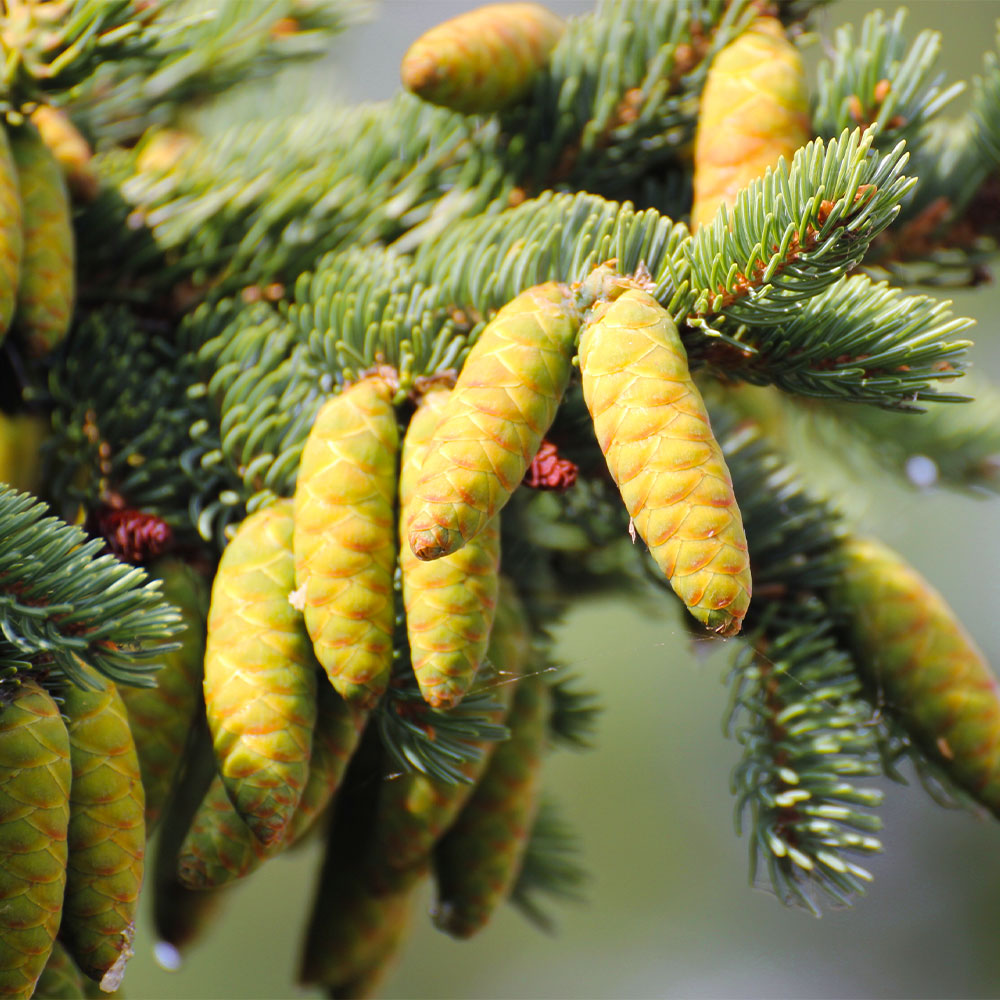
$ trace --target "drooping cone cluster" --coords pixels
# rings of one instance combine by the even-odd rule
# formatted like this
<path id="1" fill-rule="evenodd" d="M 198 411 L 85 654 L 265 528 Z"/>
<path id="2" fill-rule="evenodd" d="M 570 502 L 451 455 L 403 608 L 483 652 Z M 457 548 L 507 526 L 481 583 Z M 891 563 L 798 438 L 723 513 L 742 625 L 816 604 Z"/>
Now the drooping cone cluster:
<path id="1" fill-rule="evenodd" d="M 713 61 L 701 97 L 694 153 L 694 203 L 691 214 L 692 231 L 712 221 L 721 205 L 732 206 L 740 190 L 775 166 L 782 155 L 789 163 L 795 151 L 811 139 L 808 96 L 804 66 L 794 46 L 788 40 L 778 19 L 760 16 L 749 29 L 720 51 Z"/>
<path id="2" fill-rule="evenodd" d="M 61 690 L 62 712 L 51 695 L 34 681 L 26 680 L 0 692 L 0 997 L 31 998 L 45 970 L 49 991 L 83 973 L 109 991 L 117 988 L 129 958 L 144 857 L 143 793 L 137 755 L 121 698 L 109 681 L 103 690 L 86 691 L 71 686 Z M 67 953 L 55 944 L 57 932 Z"/>
<path id="3" fill-rule="evenodd" d="M 611 302 L 600 302 L 593 310 L 581 336 L 579 351 L 584 397 L 593 418 L 597 438 L 639 536 L 649 545 L 650 553 L 692 615 L 712 631 L 724 636 L 737 633 L 750 602 L 751 584 L 747 543 L 728 468 L 712 431 L 703 400 L 690 375 L 685 351 L 672 318 L 649 293 L 631 288 Z"/>
<path id="4" fill-rule="evenodd" d="M 912 567 L 885 545 L 873 539 L 852 538 L 843 545 L 844 570 L 834 593 L 835 604 L 843 616 L 845 632 L 877 704 L 899 717 L 906 729 L 955 784 L 1000 817 L 1000 685 L 985 658 L 943 597 Z"/>
<path id="5" fill-rule="evenodd" d="M 75 301 L 75 253 L 69 199 L 63 171 L 34 125 L 28 122 L 18 126 L 0 129 L 0 300 L 0 341 L 13 324 L 18 339 L 31 356 L 41 356 L 50 352 L 68 333 Z"/>
<path id="6" fill-rule="evenodd" d="M 550 52 L 565 30 L 565 21 L 541 5 L 526 1 L 485 5 L 435 26 L 414 42 L 405 54 L 401 68 L 402 84 L 425 101 L 469 114 L 484 114 L 502 110 L 524 99 L 546 63 Z"/>

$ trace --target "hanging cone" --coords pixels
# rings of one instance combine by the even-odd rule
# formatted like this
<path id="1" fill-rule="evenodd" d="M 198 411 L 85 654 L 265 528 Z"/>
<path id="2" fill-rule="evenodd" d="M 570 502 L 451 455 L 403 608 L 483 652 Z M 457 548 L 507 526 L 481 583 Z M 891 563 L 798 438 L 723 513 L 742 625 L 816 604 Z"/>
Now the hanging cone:
<path id="1" fill-rule="evenodd" d="M 398 430 L 392 403 L 393 389 L 383 378 L 365 378 L 326 403 L 316 418 L 303 451 L 296 487 L 294 541 L 296 590 L 317 658 L 341 697 L 364 708 L 371 708 L 388 685 L 392 661 L 394 616 L 393 579 L 396 549 L 394 532 Z"/>
<path id="2" fill-rule="evenodd" d="M 795 151 L 812 138 L 804 67 L 795 47 L 787 40 L 780 22 L 774 17 L 761 17 L 745 32 L 719 52 L 712 62 L 701 99 L 694 153 L 694 203 L 691 215 L 692 231 L 712 221 L 722 203 L 731 208 L 739 192 L 784 157 L 789 164 Z"/>
<path id="3" fill-rule="evenodd" d="M 114 685 L 105 680 L 105 690 L 85 690 L 69 685 L 63 693 L 63 711 L 67 717 L 73 775 L 70 797 L 69 851 L 64 914 L 60 935 L 81 971 L 110 992 L 118 987 L 132 952 L 135 916 L 142 879 L 145 843 L 144 802 L 138 759 L 130 731 L 125 706 Z"/>
<path id="4" fill-rule="evenodd" d="M 411 501 L 407 532 L 411 550 L 419 559 L 436 559 L 459 549 L 490 523 L 522 481 L 551 424 L 570 380 L 574 343 L 580 320 L 564 286 L 552 282 L 528 289 L 502 308 L 483 332 L 469 354 L 428 447 L 427 460 Z"/>
<path id="5" fill-rule="evenodd" d="M 308 777 L 301 799 L 283 840 L 271 846 L 262 845 L 235 811 L 225 791 L 221 777 L 213 781 L 196 813 L 180 850 L 177 868 L 181 881 L 190 888 L 203 889 L 221 886 L 245 877 L 254 871 L 266 860 L 297 841 L 307 832 L 333 799 L 349 760 L 358 742 L 367 716 L 364 712 L 347 705 L 328 684 L 319 687 L 317 719 Z"/>
<path id="6" fill-rule="evenodd" d="M 56 941 L 48 960 L 31 996 L 33 1000 L 81 1000 L 84 996 L 84 979 L 66 949 L 60 942 Z"/>
<path id="7" fill-rule="evenodd" d="M 424 700 L 436 708 L 448 708 L 456 705 L 470 688 L 485 654 L 496 607 L 500 553 L 499 519 L 494 518 L 475 538 L 456 552 L 431 562 L 419 560 L 405 544 L 399 555 L 411 664 Z M 404 533 L 415 488 L 428 457 L 428 445 L 451 393 L 443 390 L 427 394 L 410 422 L 403 447 L 400 477 L 400 532 Z"/>
<path id="8" fill-rule="evenodd" d="M 17 301 L 24 247 L 23 222 L 23 211 L 17 169 L 13 156 L 6 128 L 0 125 L 0 343 L 2 343 L 11 324 Z"/>
<path id="9" fill-rule="evenodd" d="M 433 916 L 436 926 L 456 937 L 467 938 L 481 929 L 508 895 L 518 875 L 539 801 L 540 766 L 546 739 L 550 701 L 546 682 L 537 674 L 521 679 L 508 720 L 512 736 L 495 751 L 486 772 L 459 816 L 434 850 L 434 870 L 438 888 L 438 903 Z"/>
<path id="10" fill-rule="evenodd" d="M 397 873 L 425 864 L 435 844 L 455 819 L 479 782 L 499 744 L 490 740 L 479 744 L 480 758 L 462 763 L 461 770 L 468 782 L 448 783 L 416 771 L 391 775 L 380 786 L 371 854 L 380 860 L 375 869 L 387 868 Z M 530 627 L 515 589 L 509 580 L 501 580 L 500 599 L 490 639 L 487 657 L 495 682 L 490 692 L 501 708 L 490 716 L 492 721 L 503 725 L 519 679 L 526 665 L 530 647 Z"/>
<path id="11" fill-rule="evenodd" d="M 959 787 L 1000 817 L 1000 686 L 987 661 L 941 595 L 899 555 L 876 540 L 853 538 L 844 544 L 845 565 L 842 577 L 832 593 L 831 606 L 844 618 L 846 634 L 877 702 L 896 714 L 917 743 Z"/>
<path id="12" fill-rule="evenodd" d="M 0 997 L 29 998 L 51 955 L 62 914 L 66 872 L 71 774 L 69 738 L 54 699 L 33 681 L 25 681 L 11 692 L 0 686 Z"/>
<path id="13" fill-rule="evenodd" d="M 64 339 L 70 327 L 75 301 L 75 252 L 70 203 L 61 169 L 34 126 L 28 123 L 10 131 L 10 145 L 17 170 L 23 213 L 23 253 L 15 317 L 19 337 L 25 342 L 28 352 L 36 357 L 47 354 Z"/>
<path id="14" fill-rule="evenodd" d="M 469 114 L 499 111 L 524 99 L 529 93 L 536 77 L 546 65 L 551 50 L 565 31 L 565 21 L 536 3 L 497 3 L 478 8 L 437 25 L 414 42 L 405 54 L 401 68 L 402 85 L 426 101 Z"/>
<path id="15" fill-rule="evenodd" d="M 120 693 L 126 707 L 139 759 L 145 795 L 145 817 L 147 836 L 151 834 L 157 823 L 181 759 L 195 713 L 200 705 L 208 596 L 204 580 L 180 559 L 162 559 L 148 569 L 151 577 L 161 580 L 163 597 L 180 610 L 185 628 L 179 636 L 180 648 L 162 654 L 163 667 L 156 673 L 156 688 L 120 687 Z"/>
<path id="16" fill-rule="evenodd" d="M 316 711 L 316 668 L 301 614 L 289 601 L 294 582 L 292 502 L 285 500 L 250 515 L 243 521 L 222 555 L 212 589 L 204 669 L 205 706 L 221 778 L 236 810 L 263 845 L 279 843 L 298 805 L 307 778 Z"/>
<path id="17" fill-rule="evenodd" d="M 695 618 L 724 637 L 738 632 L 750 601 L 751 583 L 747 543 L 728 468 L 712 432 L 704 402 L 688 371 L 686 353 L 669 313 L 648 293 L 632 288 L 611 303 L 599 303 L 581 335 L 579 352 L 584 398 L 592 416 L 598 441 L 636 529 L 674 590 Z"/>

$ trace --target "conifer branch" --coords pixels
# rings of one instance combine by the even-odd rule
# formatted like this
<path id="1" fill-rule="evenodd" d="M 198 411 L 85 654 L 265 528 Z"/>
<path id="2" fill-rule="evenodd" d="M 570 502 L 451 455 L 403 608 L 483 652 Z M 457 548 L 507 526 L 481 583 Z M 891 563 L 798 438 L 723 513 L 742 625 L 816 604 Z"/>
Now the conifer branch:
<path id="1" fill-rule="evenodd" d="M 844 278 L 809 300 L 788 305 L 780 301 L 773 322 L 745 328 L 726 346 L 695 348 L 719 374 L 728 374 L 756 384 L 773 384 L 788 392 L 812 397 L 871 403 L 894 409 L 913 409 L 915 403 L 931 397 L 938 402 L 951 402 L 965 398 L 934 390 L 935 383 L 962 375 L 961 359 L 972 342 L 948 339 L 972 326 L 969 318 L 951 317 L 947 302 L 920 295 L 908 295 L 859 274 Z M 746 352 L 741 359 L 734 347 Z"/>
<path id="2" fill-rule="evenodd" d="M 172 0 L 153 9 L 148 45 L 115 61 L 103 60 L 70 96 L 70 110 L 88 133 L 118 143 L 133 141 L 151 126 L 173 125 L 180 112 L 233 88 L 273 74 L 288 65 L 323 56 L 328 52 L 330 39 L 364 12 L 363 0 L 254 0 L 221 0 L 209 7 L 194 0 Z"/>
<path id="3" fill-rule="evenodd" d="M 752 558 L 755 592 L 745 627 L 747 647 L 738 654 L 731 676 L 732 700 L 728 726 L 744 747 L 744 757 L 733 773 L 738 825 L 745 811 L 750 821 L 751 878 L 763 867 L 779 900 L 820 912 L 816 893 L 842 903 L 863 890 L 871 875 L 851 857 L 882 849 L 876 837 L 879 820 L 866 810 L 879 804 L 880 792 L 856 783 L 879 772 L 879 751 L 876 733 L 851 658 L 835 645 L 835 619 L 818 592 L 839 573 L 838 518 L 829 506 L 807 495 L 793 470 L 765 448 L 752 425 L 735 426 L 724 412 L 713 411 L 713 424 L 717 427 L 740 503 Z"/>
<path id="4" fill-rule="evenodd" d="M 908 46 L 903 27 L 907 12 L 901 7 L 890 21 L 880 9 L 865 16 L 856 39 L 853 27 L 847 24 L 835 32 L 833 54 L 820 63 L 818 71 L 818 102 L 813 114 L 813 127 L 816 134 L 831 139 L 845 129 L 877 127 L 877 148 L 888 149 L 902 139 L 910 144 L 927 122 L 964 90 L 962 82 L 942 87 L 944 74 L 934 70 L 941 46 L 940 32 L 925 30 Z"/>
<path id="5" fill-rule="evenodd" d="M 554 930 L 554 922 L 539 902 L 537 896 L 546 896 L 563 901 L 582 902 L 581 886 L 586 879 L 586 873 L 578 861 L 580 849 L 577 836 L 561 815 L 555 802 L 550 797 L 544 797 L 535 818 L 516 881 L 511 891 L 510 901 L 527 919 L 540 928 L 550 932 Z"/>
<path id="6" fill-rule="evenodd" d="M 159 581 L 150 581 L 141 569 L 127 566 L 108 555 L 100 555 L 102 540 L 88 540 L 81 530 L 46 514 L 48 507 L 31 497 L 0 485 L 0 522 L 5 526 L 0 542 L 0 637 L 37 668 L 53 671 L 87 687 L 81 662 L 115 682 L 152 687 L 157 664 L 148 662 L 172 647 L 167 644 L 181 623 L 181 615 L 161 598 Z"/>
<path id="7" fill-rule="evenodd" d="M 903 195 L 916 183 L 901 174 L 907 158 L 901 144 L 879 159 L 870 152 L 876 133 L 857 130 L 825 143 L 817 139 L 797 151 L 790 166 L 781 164 L 741 192 L 731 212 L 723 206 L 712 225 L 703 227 L 685 248 L 691 283 L 698 296 L 692 311 L 704 318 L 724 317 L 727 322 L 765 325 L 795 313 L 801 300 L 817 295 L 862 260 L 872 240 L 896 218 Z"/>

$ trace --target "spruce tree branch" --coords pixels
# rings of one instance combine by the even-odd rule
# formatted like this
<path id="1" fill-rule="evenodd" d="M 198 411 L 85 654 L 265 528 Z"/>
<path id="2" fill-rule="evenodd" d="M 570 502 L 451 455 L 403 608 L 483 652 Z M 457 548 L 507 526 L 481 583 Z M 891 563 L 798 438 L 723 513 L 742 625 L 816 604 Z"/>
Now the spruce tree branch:
<path id="1" fill-rule="evenodd" d="M 875 132 L 855 130 L 827 143 L 817 140 L 797 151 L 790 166 L 783 162 L 741 192 L 731 213 L 724 205 L 711 225 L 703 227 L 683 249 L 690 267 L 690 281 L 697 295 L 692 311 L 718 328 L 740 324 L 767 325 L 797 312 L 800 300 L 817 295 L 862 260 L 872 240 L 889 225 L 898 212 L 902 198 L 915 182 L 901 175 L 907 159 L 901 144 L 880 159 L 871 153 Z"/>
<path id="2" fill-rule="evenodd" d="M 80 684 L 80 660 L 115 682 L 151 687 L 156 683 L 152 675 L 159 665 L 149 661 L 172 647 L 168 643 L 181 627 L 181 615 L 161 598 L 159 581 L 150 581 L 141 569 L 127 566 L 110 556 L 99 554 L 104 542 L 87 539 L 82 530 L 45 515 L 48 506 L 0 484 L 0 522 L 5 526 L 0 542 L 0 636 L 35 666 L 49 668 Z"/>
<path id="3" fill-rule="evenodd" d="M 940 403 L 966 398 L 935 390 L 936 383 L 962 375 L 960 359 L 971 345 L 970 341 L 949 339 L 972 326 L 972 319 L 950 316 L 947 303 L 922 295 L 909 295 L 859 274 L 842 279 L 806 302 L 794 302 L 789 309 L 782 300 L 772 323 L 745 327 L 734 338 L 715 347 L 697 344 L 691 349 L 694 358 L 703 358 L 715 372 L 757 384 L 773 384 L 787 392 L 818 398 L 871 403 L 893 409 L 914 409 L 917 402 L 929 397 Z M 706 324 L 700 328 L 711 335 L 713 329 Z"/>
<path id="4" fill-rule="evenodd" d="M 764 447 L 752 424 L 737 425 L 724 409 L 712 408 L 713 425 L 722 443 L 740 505 L 752 560 L 755 593 L 744 628 L 747 645 L 737 656 L 731 676 L 732 698 L 728 726 L 743 746 L 745 755 L 732 776 L 738 816 L 750 817 L 751 878 L 763 867 L 779 900 L 820 912 L 816 893 L 845 904 L 870 881 L 870 874 L 852 858 L 882 849 L 876 837 L 879 820 L 867 810 L 879 803 L 881 793 L 856 782 L 879 772 L 878 746 L 869 708 L 861 701 L 861 686 L 850 657 L 834 644 L 834 617 L 816 592 L 839 573 L 838 537 L 842 529 L 834 509 L 808 495 L 792 469 Z"/>
<path id="5" fill-rule="evenodd" d="M 835 32 L 833 55 L 820 63 L 818 71 L 818 100 L 812 117 L 815 134 L 832 139 L 846 128 L 877 126 L 877 147 L 886 150 L 901 140 L 911 143 L 927 122 L 964 90 L 964 83 L 955 83 L 942 88 L 944 73 L 935 73 L 935 64 L 940 53 L 941 37 L 938 31 L 923 30 L 908 47 L 903 28 L 907 11 L 901 7 L 889 21 L 880 9 L 865 16 L 856 39 L 853 27 L 848 24 Z"/>

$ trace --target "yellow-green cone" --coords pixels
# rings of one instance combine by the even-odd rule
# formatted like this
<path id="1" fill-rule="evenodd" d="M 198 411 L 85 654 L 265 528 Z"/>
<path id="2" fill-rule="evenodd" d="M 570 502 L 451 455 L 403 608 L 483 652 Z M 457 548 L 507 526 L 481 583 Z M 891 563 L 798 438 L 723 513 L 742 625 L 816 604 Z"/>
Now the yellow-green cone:
<path id="1" fill-rule="evenodd" d="M 91 162 L 93 154 L 90 146 L 64 110 L 42 104 L 30 116 L 30 121 L 38 130 L 41 137 L 59 164 L 71 193 L 82 201 L 90 201 L 97 195 L 100 183 L 99 178 Z"/>
<path id="2" fill-rule="evenodd" d="M 306 936 L 299 977 L 302 984 L 323 986 L 331 996 L 352 996 L 375 979 L 396 954 L 410 921 L 414 892 L 426 872 L 423 867 L 401 873 L 389 882 L 363 860 L 369 842 L 373 787 L 369 783 L 362 789 L 347 787 L 337 805 Z"/>
<path id="3" fill-rule="evenodd" d="M 21 491 L 39 493 L 42 481 L 42 457 L 41 446 L 50 431 L 48 419 L 28 414 L 18 414 L 9 416 L 0 412 L 0 483 L 5 483 Z"/>
<path id="4" fill-rule="evenodd" d="M 328 685 L 322 685 L 318 693 L 318 711 L 308 779 L 298 806 L 282 841 L 269 847 L 260 844 L 234 810 L 219 779 L 214 780 L 197 812 L 181 848 L 178 863 L 178 875 L 185 885 L 199 889 L 221 886 L 249 875 L 267 859 L 298 840 L 306 833 L 332 800 L 366 721 L 366 713 L 351 707 Z"/>
<path id="5" fill-rule="evenodd" d="M 456 552 L 430 562 L 418 559 L 407 545 L 402 546 L 399 557 L 411 663 L 423 697 L 432 707 L 447 708 L 456 705 L 469 689 L 486 652 L 496 606 L 500 555 L 499 523 L 496 517 L 471 541 Z M 410 504 L 427 457 L 429 442 L 451 394 L 444 389 L 427 394 L 409 424 L 403 447 L 400 477 L 401 536 L 410 515 Z"/>
<path id="6" fill-rule="evenodd" d="M 388 685 L 392 661 L 394 616 L 393 579 L 396 552 L 394 519 L 399 437 L 392 401 L 393 389 L 383 378 L 373 377 L 360 381 L 326 403 L 316 417 L 302 455 L 295 496 L 294 533 L 296 599 L 303 612 L 316 656 L 341 697 L 364 708 L 371 708 Z"/>
<path id="7" fill-rule="evenodd" d="M 144 797 L 137 755 L 130 731 L 125 706 L 114 685 L 107 681 L 105 691 L 87 691 L 68 685 L 63 694 L 63 710 L 67 718 L 73 776 L 70 797 L 69 851 L 64 914 L 60 936 L 83 973 L 109 991 L 118 987 L 131 954 L 135 915 L 143 876 L 145 842 Z"/>
<path id="8" fill-rule="evenodd" d="M 469 783 L 451 783 L 438 780 L 416 771 L 393 775 L 385 779 L 380 787 L 371 856 L 378 859 L 375 871 L 386 868 L 399 872 L 427 863 L 434 845 L 457 816 L 485 771 L 498 744 L 492 741 L 478 744 L 482 754 L 479 759 L 466 762 L 460 767 Z M 490 719 L 499 724 L 503 723 L 530 650 L 530 633 L 524 610 L 510 580 L 502 579 L 498 606 L 487 653 L 495 686 L 490 688 L 490 695 L 502 706 Z"/>
<path id="9" fill-rule="evenodd" d="M 222 555 L 212 588 L 204 669 L 205 706 L 221 777 L 234 807 L 263 845 L 280 842 L 299 802 L 307 779 L 316 709 L 316 667 L 301 613 L 289 602 L 294 583 L 292 504 L 287 499 L 250 515 L 241 524 Z"/>
<path id="10" fill-rule="evenodd" d="M 85 997 L 83 977 L 63 945 L 56 941 L 45 967 L 32 995 L 33 1000 L 81 1000 Z"/>
<path id="11" fill-rule="evenodd" d="M 985 658 L 943 597 L 895 552 L 876 540 L 853 538 L 844 543 L 845 565 L 841 579 L 831 594 L 833 608 L 844 618 L 846 634 L 877 701 L 898 716 L 913 738 L 956 784 L 1000 817 L 1000 685 Z"/>
<path id="12" fill-rule="evenodd" d="M 17 169 L 23 213 L 23 254 L 15 317 L 18 334 L 31 355 L 40 356 L 48 353 L 64 338 L 69 329 L 75 302 L 75 255 L 70 203 L 61 168 L 33 125 L 27 123 L 10 131 L 10 145 Z"/>
<path id="13" fill-rule="evenodd" d="M 740 190 L 775 166 L 782 155 L 789 164 L 795 151 L 812 138 L 804 67 L 795 47 L 788 41 L 777 18 L 761 17 L 745 32 L 719 52 L 712 63 L 701 98 L 694 154 L 694 203 L 691 215 L 692 231 L 712 221 L 722 203 L 732 207 Z"/>
<path id="14" fill-rule="evenodd" d="M 194 715 L 200 704 L 208 601 L 207 585 L 199 575 L 181 559 L 169 558 L 160 560 L 149 568 L 150 575 L 162 581 L 162 592 L 166 600 L 179 608 L 186 628 L 179 636 L 180 648 L 163 654 L 162 667 L 156 674 L 157 687 L 153 688 L 121 687 L 120 692 L 126 706 L 139 758 L 145 794 L 147 836 L 151 834 L 158 820 L 178 767 Z"/>
<path id="15" fill-rule="evenodd" d="M 67 835 L 70 814 L 69 797 L 71 778 L 69 739 L 58 708 L 52 698 L 34 682 L 26 681 L 10 695 L 0 692 L 0 997 L 30 997 L 51 953 L 61 918 L 66 877 Z"/>
<path id="16" fill-rule="evenodd" d="M 631 288 L 611 303 L 599 303 L 581 335 L 579 355 L 585 401 L 593 418 L 597 439 L 638 533 L 677 594 L 696 619 L 724 637 L 737 633 L 750 602 L 751 582 L 747 544 L 727 465 L 713 434 L 703 400 L 690 375 L 684 348 L 669 313 L 648 293 Z"/>
<path id="17" fill-rule="evenodd" d="M 469 937 L 484 926 L 509 893 L 517 877 L 539 801 L 541 760 L 546 738 L 550 701 L 547 685 L 537 673 L 521 679 L 508 720 L 512 736 L 495 750 L 487 770 L 459 817 L 434 849 L 434 868 L 438 889 L 438 903 L 433 917 L 437 926 L 455 937 Z"/>
<path id="18" fill-rule="evenodd" d="M 546 64 L 550 52 L 566 29 L 565 21 L 537 3 L 497 3 L 478 8 L 437 25 L 414 42 L 405 54 L 401 68 L 401 78 L 405 87 L 426 101 L 469 114 L 498 111 L 524 99 L 528 94 L 536 77 Z"/>
<path id="19" fill-rule="evenodd" d="M 18 175 L 6 128 L 0 125 L 0 343 L 4 340 L 12 321 L 17 301 L 24 247 L 23 222 L 23 213 Z"/>
<path id="20" fill-rule="evenodd" d="M 411 502 L 407 531 L 410 548 L 419 559 L 434 560 L 457 550 L 484 529 L 517 489 L 554 418 L 569 381 L 579 316 L 569 300 L 566 287 L 551 281 L 523 292 L 499 311 L 471 350 L 429 445 L 427 461 Z"/>

